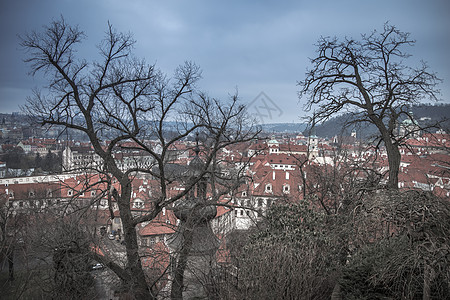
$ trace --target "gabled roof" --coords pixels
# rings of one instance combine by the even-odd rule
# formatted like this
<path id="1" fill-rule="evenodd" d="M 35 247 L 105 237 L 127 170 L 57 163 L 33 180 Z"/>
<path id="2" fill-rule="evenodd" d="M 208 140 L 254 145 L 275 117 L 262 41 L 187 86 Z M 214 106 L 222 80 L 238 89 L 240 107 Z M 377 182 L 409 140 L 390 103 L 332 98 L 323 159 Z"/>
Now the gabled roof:
<path id="1" fill-rule="evenodd" d="M 161 211 L 155 219 L 150 222 L 139 229 L 139 236 L 148 236 L 157 235 L 172 234 L 175 232 L 177 225 L 177 219 L 174 214 L 172 210 L 166 209 L 165 212 L 165 216 Z"/>

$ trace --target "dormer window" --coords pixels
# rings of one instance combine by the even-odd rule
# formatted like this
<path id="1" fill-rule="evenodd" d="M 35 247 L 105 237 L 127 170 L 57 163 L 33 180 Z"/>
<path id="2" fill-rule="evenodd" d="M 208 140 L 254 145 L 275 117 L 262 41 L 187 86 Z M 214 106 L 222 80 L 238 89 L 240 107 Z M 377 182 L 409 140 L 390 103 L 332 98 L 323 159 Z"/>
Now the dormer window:
<path id="1" fill-rule="evenodd" d="M 96 191 L 94 190 L 92 190 L 91 193 L 91 197 L 94 197 L 96 195 Z"/>
<path id="2" fill-rule="evenodd" d="M 247 195 L 247 191 L 242 191 L 242 197 L 246 197 Z"/>
<path id="3" fill-rule="evenodd" d="M 73 190 L 68 190 L 67 193 L 68 196 L 73 196 Z"/>
<path id="4" fill-rule="evenodd" d="M 133 202 L 133 208 L 135 208 L 140 209 L 144 207 L 144 202 L 140 199 L 135 199 Z"/>
<path id="5" fill-rule="evenodd" d="M 289 193 L 290 191 L 290 186 L 287 184 L 286 183 L 283 187 L 283 192 L 285 193 Z"/>
<path id="6" fill-rule="evenodd" d="M 272 186 L 269 182 L 269 184 L 266 184 L 265 188 L 265 192 L 270 193 L 272 192 Z"/>

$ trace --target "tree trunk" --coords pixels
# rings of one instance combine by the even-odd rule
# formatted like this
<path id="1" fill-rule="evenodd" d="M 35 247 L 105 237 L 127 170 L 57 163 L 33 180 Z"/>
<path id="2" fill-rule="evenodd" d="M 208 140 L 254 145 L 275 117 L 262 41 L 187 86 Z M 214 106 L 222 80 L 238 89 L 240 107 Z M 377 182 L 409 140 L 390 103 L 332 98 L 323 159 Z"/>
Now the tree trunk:
<path id="1" fill-rule="evenodd" d="M 126 252 L 128 264 L 128 269 L 130 273 L 131 282 L 126 282 L 126 283 L 136 299 L 156 299 L 154 295 L 151 294 L 147 284 L 145 274 L 142 267 L 138 250 L 137 233 L 132 221 L 132 217 L 130 205 L 131 191 L 131 183 L 122 185 L 122 194 L 119 199 L 118 204 L 124 232 L 124 238 L 126 246 Z"/>
<path id="2" fill-rule="evenodd" d="M 387 137 L 383 137 L 384 142 L 386 149 L 388 158 L 389 170 L 388 187 L 392 189 L 398 189 L 398 178 L 401 159 L 401 155 L 397 144 L 394 143 L 389 136 Z"/>
<path id="3" fill-rule="evenodd" d="M 173 281 L 171 291 L 171 300 L 183 300 L 182 296 L 184 284 L 184 274 L 187 264 L 187 262 L 191 248 L 193 236 L 193 232 L 190 230 L 185 230 L 183 233 L 183 243 L 180 252 L 178 262 L 177 262 Z"/>
<path id="4" fill-rule="evenodd" d="M 12 246 L 11 249 L 9 249 L 7 256 L 8 261 L 9 279 L 10 281 L 14 281 L 14 249 Z"/>
<path id="5" fill-rule="evenodd" d="M 369 119 L 371 119 L 372 123 L 375 124 L 381 134 L 381 139 L 383 140 L 386 150 L 388 158 L 389 172 L 388 184 L 388 188 L 393 189 L 398 189 L 398 178 L 401 159 L 401 155 L 399 149 L 398 144 L 391 139 L 391 133 L 386 127 L 382 120 L 373 116 Z"/>

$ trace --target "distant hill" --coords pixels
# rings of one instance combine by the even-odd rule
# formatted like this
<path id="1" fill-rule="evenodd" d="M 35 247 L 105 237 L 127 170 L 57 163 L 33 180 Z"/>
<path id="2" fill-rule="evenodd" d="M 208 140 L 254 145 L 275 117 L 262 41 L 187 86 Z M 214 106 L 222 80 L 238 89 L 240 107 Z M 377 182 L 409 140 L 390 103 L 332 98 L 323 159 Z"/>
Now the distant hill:
<path id="1" fill-rule="evenodd" d="M 358 133 L 358 136 L 367 137 L 377 133 L 377 129 L 373 126 L 369 126 L 354 128 L 348 128 L 347 130 L 343 130 L 343 125 L 349 117 L 351 115 L 343 115 L 331 119 L 323 124 L 317 125 L 315 129 L 315 134 L 321 137 L 333 137 L 337 135 L 350 135 L 351 130 L 356 129 Z M 450 104 L 430 105 L 432 104 L 424 104 L 422 105 L 418 105 L 411 108 L 415 118 L 420 123 L 432 123 L 437 121 L 446 120 L 443 124 L 442 128 L 448 132 L 450 132 Z M 307 128 L 307 124 L 303 123 L 274 123 L 270 124 L 262 124 L 261 126 L 264 132 L 269 134 L 274 133 L 289 133 L 291 134 L 300 133 L 309 134 L 305 131 Z M 6 114 L 0 113 L 0 126 L 5 124 L 20 126 L 29 126 L 29 117 L 19 114 Z M 176 127 L 174 122 L 166 122 L 166 130 L 170 131 Z M 59 137 L 64 139 L 64 136 Z"/>
<path id="2" fill-rule="evenodd" d="M 323 137 L 332 137 L 338 135 L 349 135 L 351 130 L 355 129 L 361 137 L 365 137 L 372 136 L 378 133 L 376 127 L 368 124 L 362 125 L 361 124 L 359 128 L 351 127 L 346 130 L 343 130 L 343 125 L 351 116 L 347 114 L 331 119 L 323 124 L 316 126 L 316 135 Z M 450 129 L 450 104 L 432 105 L 423 104 L 423 105 L 412 106 L 411 110 L 415 119 L 422 125 L 429 124 L 433 124 L 438 121 L 442 121 L 442 128 L 447 131 Z"/>
<path id="3" fill-rule="evenodd" d="M 337 135 L 350 135 L 350 132 L 355 129 L 360 137 L 367 137 L 378 133 L 374 125 L 360 124 L 358 128 L 352 127 L 343 130 L 343 126 L 350 117 L 350 115 L 343 115 L 331 119 L 323 124 L 317 125 L 315 129 L 315 134 L 321 137 L 333 137 Z M 443 124 L 442 128 L 447 129 L 446 131 L 450 132 L 450 104 L 431 105 L 427 104 L 412 106 L 411 110 L 416 120 L 421 124 L 432 123 L 437 121 L 446 120 Z M 272 124 L 265 124 L 261 125 L 264 132 L 269 133 L 299 133 L 303 132 L 306 136 L 309 133 L 304 131 L 307 129 L 307 124 L 303 123 L 274 123 Z"/>
<path id="4" fill-rule="evenodd" d="M 298 133 L 302 132 L 307 128 L 307 124 L 301 123 L 274 123 L 270 124 L 262 124 L 261 126 L 264 132 L 271 133 L 271 132 L 282 133 Z"/>

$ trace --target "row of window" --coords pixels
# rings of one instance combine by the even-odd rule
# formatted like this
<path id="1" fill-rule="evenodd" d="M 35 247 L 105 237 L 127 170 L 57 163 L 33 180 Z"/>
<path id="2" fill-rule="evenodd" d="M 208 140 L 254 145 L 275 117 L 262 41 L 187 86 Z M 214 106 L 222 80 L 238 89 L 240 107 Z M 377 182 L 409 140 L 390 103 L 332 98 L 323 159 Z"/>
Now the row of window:
<path id="1" fill-rule="evenodd" d="M 270 184 L 266 184 L 265 188 L 265 192 L 268 193 L 272 193 L 273 191 L 273 189 L 272 184 L 268 183 Z M 283 192 L 285 193 L 289 193 L 290 191 L 290 186 L 288 184 L 284 184 L 286 185 L 283 185 Z"/>
<path id="2" fill-rule="evenodd" d="M 244 214 L 245 210 L 243 209 L 235 209 L 234 211 L 235 217 L 242 216 L 240 217 L 244 216 Z M 262 216 L 262 212 L 259 210 L 255 211 L 255 212 L 257 217 L 261 217 Z M 248 209 L 246 213 L 248 215 L 250 212 Z"/>
<path id="3" fill-rule="evenodd" d="M 67 192 L 67 196 L 73 196 L 74 194 L 74 190 L 69 189 Z M 96 194 L 96 192 L 97 191 L 94 190 L 90 191 L 91 198 L 92 196 L 93 198 Z M 79 195 L 82 197 L 86 196 L 85 195 L 85 193 L 84 192 Z"/>
<path id="4" fill-rule="evenodd" d="M 36 192 L 34 190 L 30 190 L 29 192 L 28 190 L 28 197 L 34 197 L 36 196 Z M 46 192 L 46 196 L 49 197 L 53 197 L 53 191 L 51 190 L 47 190 Z M 8 193 L 9 198 L 14 198 L 14 191 L 10 190 Z M 74 194 L 74 190 L 68 190 L 67 192 L 67 196 L 73 196 Z M 93 197 L 96 195 L 96 191 L 94 190 L 93 189 L 90 193 L 91 197 Z M 80 196 L 83 197 L 85 196 L 85 193 L 81 193 Z"/>
<path id="5" fill-rule="evenodd" d="M 26 207 L 36 207 L 38 208 L 46 206 L 48 207 L 61 204 L 61 200 L 59 199 L 49 199 L 45 200 L 41 200 L 23 201 L 9 201 L 9 207 L 13 208 L 14 204 L 14 203 L 18 203 L 16 205 L 21 208 Z M 83 206 L 90 206 L 92 202 L 88 199 L 81 199 L 73 203 Z M 100 202 L 100 206 L 105 207 L 107 206 L 107 200 L 103 198 Z"/>
<path id="6" fill-rule="evenodd" d="M 35 197 L 36 195 L 35 191 L 34 190 L 30 190 L 29 192 L 28 190 L 28 197 Z M 46 195 L 47 197 L 51 197 L 53 196 L 53 192 L 51 190 L 47 190 Z M 10 198 L 14 198 L 14 191 L 10 190 L 8 193 L 8 197 Z"/>
<path id="7" fill-rule="evenodd" d="M 49 199 L 48 200 L 44 200 L 28 201 L 19 201 L 15 203 L 17 203 L 18 207 L 23 208 L 27 203 L 29 204 L 26 206 L 32 207 L 38 207 L 36 208 L 44 207 L 44 203 L 48 207 L 55 205 L 59 205 L 61 204 L 61 200 L 58 199 L 53 201 L 54 200 Z M 13 204 L 16 202 L 11 201 L 9 203 L 9 207 L 13 208 Z"/>

